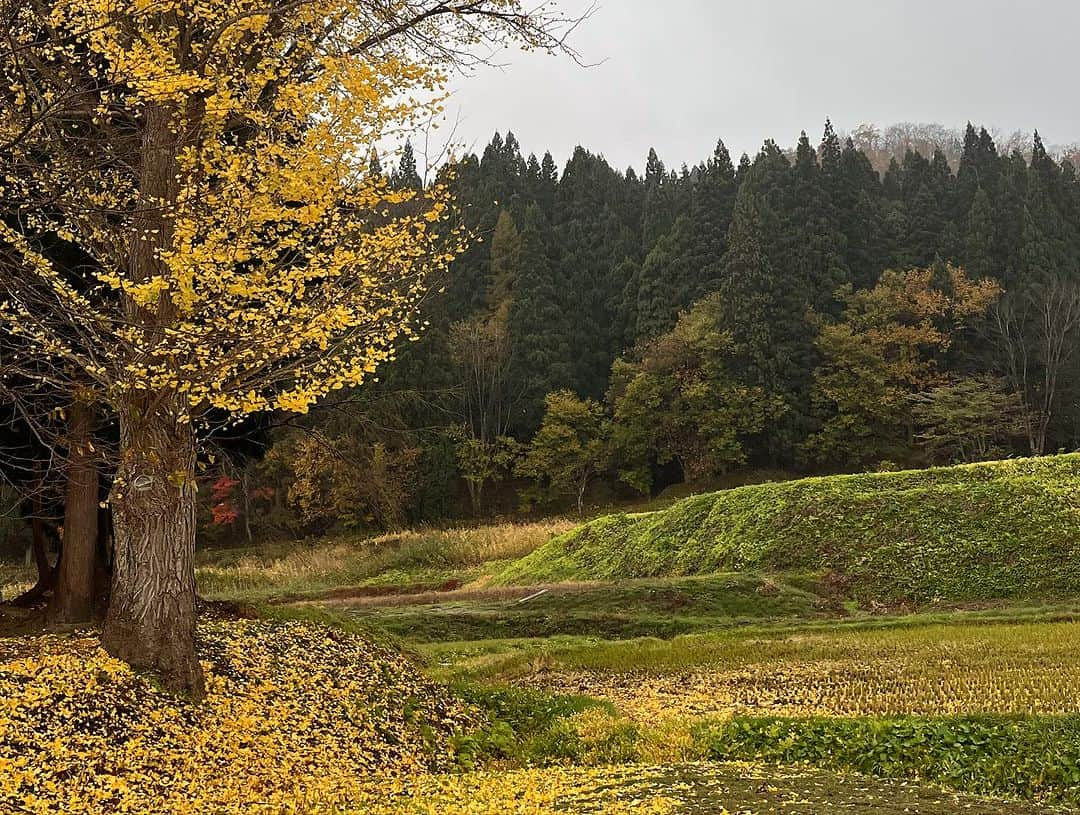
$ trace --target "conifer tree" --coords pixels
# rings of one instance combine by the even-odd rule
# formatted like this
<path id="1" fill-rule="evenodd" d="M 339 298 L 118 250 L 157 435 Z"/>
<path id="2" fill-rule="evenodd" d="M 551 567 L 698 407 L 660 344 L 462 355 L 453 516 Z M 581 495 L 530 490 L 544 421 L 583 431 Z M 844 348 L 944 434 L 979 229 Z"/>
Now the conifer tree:
<path id="1" fill-rule="evenodd" d="M 820 163 L 823 174 L 828 178 L 838 176 L 840 171 L 841 151 L 840 141 L 830 120 L 827 118 L 820 148 Z"/>
<path id="2" fill-rule="evenodd" d="M 1028 165 L 1022 154 L 1015 150 L 1010 156 L 1003 160 L 1000 179 L 1000 194 L 994 206 L 994 223 L 996 235 L 995 247 L 1001 269 L 1001 278 L 1007 292 L 1013 289 L 1022 279 L 1022 253 L 1024 244 L 1025 212 L 1028 184 Z"/>
<path id="3" fill-rule="evenodd" d="M 1029 285 L 1055 278 L 1068 278 L 1074 275 L 1071 233 L 1076 229 L 1066 222 L 1062 206 L 1063 198 L 1063 181 L 1060 167 L 1048 154 L 1038 133 L 1035 132 L 1024 211 L 1021 257 L 1022 285 Z"/>
<path id="4" fill-rule="evenodd" d="M 665 167 L 654 148 L 650 148 L 646 161 L 644 180 L 644 184 L 659 186 L 667 179 L 667 175 Z"/>
<path id="5" fill-rule="evenodd" d="M 999 271 L 995 264 L 993 211 L 989 195 L 980 187 L 974 197 L 968 216 L 963 255 L 964 267 L 968 274 L 975 278 L 1000 277 Z"/>
<path id="6" fill-rule="evenodd" d="M 603 158 L 578 148 L 567 165 L 558 188 L 555 229 L 564 291 L 574 293 L 567 303 L 567 315 L 573 335 L 575 378 L 572 389 L 583 396 L 600 397 L 604 392 L 611 363 L 622 347 L 616 315 L 626 282 L 617 278 L 626 257 L 640 257 L 640 222 L 632 198 L 627 196 L 627 183 L 624 177 L 612 169 Z"/>
<path id="7" fill-rule="evenodd" d="M 552 234 L 551 227 L 538 204 L 534 203 L 527 207 L 521 232 L 515 296 L 511 304 L 508 320 L 510 331 L 517 386 L 522 395 L 519 409 L 510 428 L 520 438 L 529 438 L 539 425 L 543 410 L 543 399 L 547 393 L 568 387 L 574 379 L 571 329 L 566 304 L 569 296 L 558 276 L 558 266 L 553 257 Z"/>
<path id="8" fill-rule="evenodd" d="M 521 261 L 521 239 L 513 217 L 508 210 L 503 210 L 499 215 L 490 243 L 490 250 L 487 293 L 487 308 L 490 313 L 504 319 L 511 306 Z"/>
<path id="9" fill-rule="evenodd" d="M 857 149 L 852 140 L 848 138 L 842 151 L 837 180 L 830 183 L 828 175 L 823 171 L 827 187 L 833 191 L 838 231 L 843 235 L 844 240 L 840 248 L 844 264 L 856 286 L 872 285 L 889 264 L 892 250 L 885 222 L 886 207 L 882 183 L 866 155 Z"/>
<path id="10" fill-rule="evenodd" d="M 641 250 L 645 253 L 649 252 L 663 236 L 669 232 L 677 216 L 674 190 L 677 180 L 667 173 L 655 150 L 651 148 L 647 158 L 644 180 L 644 202 L 643 221 L 641 227 Z"/>
<path id="11" fill-rule="evenodd" d="M 834 300 L 833 294 L 849 277 L 836 243 L 844 244 L 845 236 L 836 227 L 840 219 L 838 211 L 827 191 L 815 152 L 804 132 L 797 147 L 784 230 L 787 245 L 785 271 L 794 288 L 799 289 L 806 307 L 821 311 L 831 311 Z"/>
<path id="12" fill-rule="evenodd" d="M 695 237 L 693 264 L 700 270 L 698 288 L 693 300 L 698 300 L 708 291 L 713 289 L 720 265 L 727 248 L 727 237 L 730 226 L 737 190 L 736 172 L 727 149 L 721 139 L 717 144 L 713 154 L 700 171 L 692 193 L 691 213 L 694 221 Z"/>
<path id="13" fill-rule="evenodd" d="M 709 293 L 718 289 L 722 262 L 727 246 L 727 238 L 736 191 L 735 171 L 726 147 L 719 141 L 710 160 L 695 169 L 692 180 L 679 181 L 690 189 L 690 210 L 679 216 L 665 235 L 660 237 L 646 256 L 640 270 L 635 310 L 635 339 L 654 337 L 672 327 L 680 313 Z"/>
<path id="14" fill-rule="evenodd" d="M 396 169 L 391 176 L 391 183 L 396 189 L 417 190 L 422 188 L 422 182 L 418 172 L 416 159 L 410 139 L 406 140 Z"/>
<path id="15" fill-rule="evenodd" d="M 373 148 L 371 151 L 368 166 L 368 172 L 371 177 L 376 178 L 380 178 L 384 175 L 381 161 L 378 150 Z"/>
<path id="16" fill-rule="evenodd" d="M 667 233 L 661 236 L 646 256 L 640 271 L 636 300 L 634 338 L 638 339 L 657 336 L 672 326 L 679 312 L 697 299 L 699 287 L 695 278 L 700 269 L 694 265 L 695 224 L 689 215 L 681 215 Z"/>
<path id="17" fill-rule="evenodd" d="M 786 410 L 794 401 L 790 385 L 797 373 L 799 353 L 792 346 L 791 314 L 785 313 L 783 283 L 770 255 L 769 247 L 775 245 L 777 233 L 777 216 L 770 209 L 765 195 L 759 191 L 752 174 L 740 187 L 735 206 L 721 285 L 722 318 L 721 327 L 731 335 L 735 359 L 733 365 L 736 375 L 749 385 L 760 388 L 768 398 L 780 400 Z M 794 439 L 795 429 L 789 425 L 778 432 L 767 432 L 769 438 L 762 453 L 773 462 L 778 462 Z"/>
<path id="18" fill-rule="evenodd" d="M 889 165 L 883 177 L 883 191 L 886 198 L 891 201 L 900 201 L 903 195 L 902 174 L 901 168 L 894 155 L 890 160 Z"/>
<path id="19" fill-rule="evenodd" d="M 740 161 L 736 170 L 736 182 L 737 186 L 741 186 L 742 183 L 748 175 L 752 165 L 751 160 L 748 154 L 744 152 L 740 157 Z"/>
<path id="20" fill-rule="evenodd" d="M 977 132 L 970 122 L 965 131 L 963 148 L 956 177 L 955 194 L 955 220 L 959 223 L 965 223 L 979 189 L 984 190 L 989 197 L 992 206 L 999 193 L 1000 159 L 992 137 L 984 127 Z"/>
<path id="21" fill-rule="evenodd" d="M 981 148 L 979 136 L 975 129 L 973 124 L 969 121 L 966 126 L 964 135 L 962 151 L 957 176 L 956 186 L 957 194 L 957 205 L 955 214 L 958 219 L 963 219 L 968 213 L 978 190 L 982 188 L 980 152 Z"/>
<path id="22" fill-rule="evenodd" d="M 537 201 L 546 217 L 551 218 L 555 201 L 556 188 L 558 181 L 558 171 L 554 160 L 550 152 L 545 152 L 540 165 L 539 184 Z"/>

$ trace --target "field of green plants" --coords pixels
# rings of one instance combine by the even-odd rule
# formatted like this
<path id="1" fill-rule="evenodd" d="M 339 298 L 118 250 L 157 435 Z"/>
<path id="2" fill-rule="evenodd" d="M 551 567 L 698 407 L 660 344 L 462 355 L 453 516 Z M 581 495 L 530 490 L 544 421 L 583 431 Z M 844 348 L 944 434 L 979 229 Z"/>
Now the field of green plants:
<path id="1" fill-rule="evenodd" d="M 203 554 L 199 575 L 206 596 L 251 605 L 263 616 L 326 624 L 396 644 L 424 664 L 426 672 L 483 713 L 483 726 L 455 740 L 456 762 L 467 774 L 434 777 L 419 797 L 441 812 L 940 813 L 1069 811 L 1080 806 L 1080 599 L 1080 455 L 913 472 L 846 476 L 753 486 L 687 498 L 659 511 L 601 517 L 579 526 L 568 521 L 409 533 L 373 540 Z M 510 789 L 531 791 L 512 803 L 501 796 Z"/>
<path id="2" fill-rule="evenodd" d="M 569 520 L 406 532 L 390 536 L 203 551 L 199 556 L 200 595 L 226 617 L 262 617 L 265 621 L 204 624 L 204 662 L 215 684 L 231 692 L 202 713 L 213 732 L 232 734 L 221 762 L 261 750 L 268 788 L 279 802 L 296 791 L 271 780 L 285 753 L 265 745 L 295 744 L 304 719 L 340 734 L 359 726 L 387 761 L 419 769 L 396 779 L 344 784 L 355 776 L 328 760 L 321 735 L 295 759 L 323 767 L 322 804 L 308 800 L 306 814 L 333 799 L 344 814 L 655 813 L 770 815 L 774 813 L 1019 813 L 1080 812 L 1080 545 L 1079 456 L 923 471 L 841 477 L 748 487 L 685 499 L 661 510 L 597 518 L 582 525 Z M 99 701 L 117 693 L 154 700 L 134 730 L 146 741 L 176 738 L 175 711 L 152 687 L 100 658 L 89 639 L 82 660 L 64 659 L 48 642 L 40 654 L 5 654 L 0 679 L 24 691 L 45 675 L 58 679 L 32 704 L 57 706 L 50 728 L 76 746 Z M 339 701 L 311 677 L 368 682 L 363 693 L 391 704 L 340 719 Z M 198 761 L 169 770 L 200 801 L 240 802 L 242 790 L 205 787 Z M 54 783 L 72 762 L 42 753 L 47 779 L 23 767 L 13 797 L 31 784 Z M 316 657 L 300 681 L 276 674 L 277 654 L 300 648 Z M 288 709 L 289 732 L 254 725 L 267 693 Z M 123 803 L 163 800 L 168 790 L 135 793 L 102 780 L 93 794 Z M 119 759 L 122 768 L 156 768 L 161 760 L 149 748 Z M 441 713 L 416 706 L 418 686 Z M 61 704 L 54 698 L 57 687 L 73 689 Z M 76 795 L 67 802 L 77 812 L 87 801 Z"/>

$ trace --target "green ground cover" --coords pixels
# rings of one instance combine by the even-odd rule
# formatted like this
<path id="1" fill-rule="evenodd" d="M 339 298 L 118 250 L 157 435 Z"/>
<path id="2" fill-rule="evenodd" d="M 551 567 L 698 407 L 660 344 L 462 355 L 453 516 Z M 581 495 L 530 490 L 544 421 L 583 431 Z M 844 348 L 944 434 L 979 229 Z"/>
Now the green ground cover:
<path id="1" fill-rule="evenodd" d="M 1048 458 L 1015 460 L 918 471 L 837 476 L 750 486 L 687 498 L 660 512 L 607 515 L 563 534 L 497 573 L 497 583 L 526 585 L 564 580 L 599 580 L 739 571 L 826 572 L 846 592 L 860 599 L 915 602 L 1064 597 L 1080 594 L 1080 454 Z"/>
<path id="2" fill-rule="evenodd" d="M 409 532 L 381 537 L 200 552 L 197 580 L 203 597 L 238 604 L 261 616 L 330 626 L 404 652 L 479 715 L 478 724 L 453 736 L 451 751 L 459 774 L 422 777 L 398 798 L 381 794 L 365 812 L 396 813 L 701 813 L 1044 813 L 1080 807 L 1080 604 L 1077 558 L 1080 456 L 768 484 L 683 499 L 661 510 L 596 518 L 579 527 L 568 521 Z M 6 572 L 8 583 L 26 579 L 17 567 Z"/>

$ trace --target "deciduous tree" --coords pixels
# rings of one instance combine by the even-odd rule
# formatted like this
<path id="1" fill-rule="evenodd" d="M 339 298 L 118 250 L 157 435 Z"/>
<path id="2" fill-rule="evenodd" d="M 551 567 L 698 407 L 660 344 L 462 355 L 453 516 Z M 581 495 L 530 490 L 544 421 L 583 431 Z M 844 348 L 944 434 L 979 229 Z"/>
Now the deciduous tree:
<path id="1" fill-rule="evenodd" d="M 606 467 L 609 457 L 609 441 L 610 424 L 600 403 L 590 399 L 582 399 L 569 390 L 550 393 L 545 400 L 546 409 L 541 426 L 515 470 L 518 475 L 532 479 L 535 484 L 534 489 L 525 493 L 527 502 L 532 503 L 537 499 L 550 501 L 564 496 L 573 498 L 579 514 L 583 511 L 585 494 L 591 481 Z"/>
<path id="2" fill-rule="evenodd" d="M 915 429 L 910 417 L 910 397 L 943 384 L 943 372 L 937 364 L 959 326 L 985 312 L 1000 294 L 1000 286 L 989 280 L 973 281 L 957 266 L 886 272 L 873 289 L 855 290 L 847 286 L 839 293 L 845 308 L 839 321 L 821 320 L 817 344 L 823 359 L 815 374 L 813 395 L 823 426 L 805 442 L 805 451 L 812 460 L 830 466 L 854 467 L 907 457 L 913 448 Z"/>
<path id="3" fill-rule="evenodd" d="M 687 479 L 693 481 L 713 477 L 746 460 L 747 440 L 763 430 L 767 421 L 783 410 L 783 403 L 760 388 L 740 380 L 734 372 L 735 349 L 730 336 L 723 328 L 724 305 L 720 294 L 712 294 L 682 315 L 673 330 L 644 344 L 613 366 L 611 390 L 608 397 L 614 414 L 612 443 L 620 478 L 644 493 L 652 488 L 652 466 L 677 461 Z"/>
<path id="4" fill-rule="evenodd" d="M 529 13 L 513 0 L 454 2 L 344 3 L 340 0 L 105 2 L 3 2 L 0 6 L 0 199 L 3 210 L 22 212 L 20 228 L 0 224 L 0 330 L 16 335 L 30 348 L 25 372 L 48 390 L 86 388 L 120 423 L 120 451 L 112 495 L 116 534 L 113 589 L 102 641 L 111 654 L 161 674 L 168 688 L 200 695 L 203 681 L 194 649 L 195 466 L 199 433 L 208 418 L 278 409 L 303 412 L 324 394 L 362 382 L 407 338 L 429 274 L 452 258 L 460 242 L 440 226 L 451 207 L 446 188 L 396 189 L 367 172 L 370 149 L 382 139 L 431 114 L 448 66 L 468 59 L 472 46 L 521 39 L 527 44 L 558 49 L 551 15 Z M 94 260 L 78 286 L 40 250 L 50 235 L 77 245 Z"/>
<path id="5" fill-rule="evenodd" d="M 1023 433 L 1022 404 L 1015 392 L 1010 390 L 1007 382 L 1000 378 L 982 375 L 954 378 L 926 391 L 913 394 L 911 404 L 913 417 L 918 429 L 918 438 L 930 462 L 942 464 L 982 461 L 1007 454 L 1013 440 Z"/>

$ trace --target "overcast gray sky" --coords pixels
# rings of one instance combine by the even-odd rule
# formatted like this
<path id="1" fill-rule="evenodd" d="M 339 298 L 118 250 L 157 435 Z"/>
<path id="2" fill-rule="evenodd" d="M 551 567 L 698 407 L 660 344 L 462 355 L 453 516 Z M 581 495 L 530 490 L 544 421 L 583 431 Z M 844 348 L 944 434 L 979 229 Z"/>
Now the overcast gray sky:
<path id="1" fill-rule="evenodd" d="M 455 93 L 448 106 L 449 119 L 459 118 L 457 140 L 479 150 L 496 130 L 513 129 L 526 153 L 550 149 L 561 166 L 577 143 L 604 154 L 614 166 L 642 168 L 648 148 L 654 145 L 669 168 L 704 159 L 721 136 L 734 154 L 755 151 L 766 136 L 792 145 L 803 128 L 817 141 L 826 115 L 843 131 L 867 121 L 883 126 L 904 120 L 962 126 L 968 119 L 1007 131 L 1039 129 L 1049 144 L 1080 141 L 1080 106 L 1077 99 L 1080 2 L 1072 0 L 746 0 L 599 0 L 600 7 L 571 40 L 586 62 L 602 64 L 583 69 L 564 57 L 508 52 L 498 57 L 504 68 L 484 68 L 454 83 Z M 570 13 L 588 6 L 585 0 L 562 0 L 561 7 Z"/>

